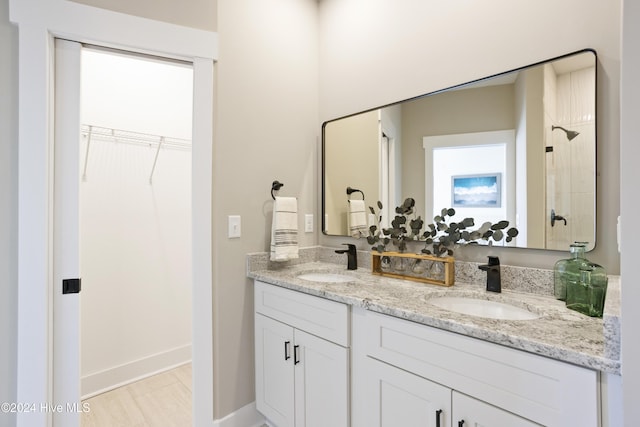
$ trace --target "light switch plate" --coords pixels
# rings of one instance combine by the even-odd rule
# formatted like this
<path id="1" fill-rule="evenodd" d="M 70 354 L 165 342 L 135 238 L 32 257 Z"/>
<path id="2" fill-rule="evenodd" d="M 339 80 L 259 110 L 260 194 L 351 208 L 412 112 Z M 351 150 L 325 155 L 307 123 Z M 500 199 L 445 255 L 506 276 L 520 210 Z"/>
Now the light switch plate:
<path id="1" fill-rule="evenodd" d="M 309 233 L 312 232 L 313 232 L 314 227 L 313 214 L 306 214 L 305 217 L 305 232 Z"/>
<path id="2" fill-rule="evenodd" d="M 237 238 L 241 237 L 241 217 L 238 215 L 229 215 L 228 218 L 228 238 Z"/>

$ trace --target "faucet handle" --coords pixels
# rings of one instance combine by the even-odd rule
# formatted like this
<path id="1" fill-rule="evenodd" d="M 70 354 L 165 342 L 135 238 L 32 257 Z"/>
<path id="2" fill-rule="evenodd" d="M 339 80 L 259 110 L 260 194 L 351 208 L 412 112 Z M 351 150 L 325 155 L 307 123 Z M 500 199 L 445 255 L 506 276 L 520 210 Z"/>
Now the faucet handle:
<path id="1" fill-rule="evenodd" d="M 491 266 L 496 266 L 500 265 L 499 257 L 495 256 L 488 256 L 488 265 Z"/>
<path id="2" fill-rule="evenodd" d="M 343 243 L 343 245 L 347 245 L 348 249 L 335 250 L 335 253 L 342 254 L 347 253 L 348 259 L 348 270 L 353 270 L 357 269 L 357 252 L 355 244 Z"/>
<path id="3" fill-rule="evenodd" d="M 343 245 L 347 245 L 348 246 L 348 250 L 350 251 L 354 251 L 355 253 L 356 249 L 356 248 L 355 244 L 347 243 L 343 243 Z"/>

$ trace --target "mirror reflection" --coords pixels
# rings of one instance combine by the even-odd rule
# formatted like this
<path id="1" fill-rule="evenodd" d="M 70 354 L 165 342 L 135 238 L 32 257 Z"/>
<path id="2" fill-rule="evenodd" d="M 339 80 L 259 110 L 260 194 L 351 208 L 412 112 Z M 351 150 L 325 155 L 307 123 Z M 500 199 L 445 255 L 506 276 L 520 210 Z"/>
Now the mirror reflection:
<path id="1" fill-rule="evenodd" d="M 379 201 L 383 203 L 382 224 L 386 226 L 393 217 L 395 208 L 408 196 L 416 200 L 417 214 L 429 221 L 444 208 L 455 207 L 457 219 L 474 217 L 478 226 L 487 221 L 507 220 L 521 232 L 509 246 L 543 249 L 566 250 L 573 241 L 589 242 L 589 250 L 595 245 L 596 55 L 589 49 L 506 73 L 323 123 L 323 232 L 329 235 L 358 236 L 378 221 L 367 210 Z"/>

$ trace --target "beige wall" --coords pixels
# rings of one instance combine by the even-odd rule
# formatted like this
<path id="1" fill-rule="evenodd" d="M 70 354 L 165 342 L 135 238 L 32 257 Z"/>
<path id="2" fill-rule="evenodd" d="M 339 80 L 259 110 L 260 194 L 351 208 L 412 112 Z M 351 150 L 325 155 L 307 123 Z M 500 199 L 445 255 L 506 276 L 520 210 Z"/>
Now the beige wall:
<path id="1" fill-rule="evenodd" d="M 513 111 L 514 99 L 513 85 L 498 85 L 458 91 L 447 92 L 403 104 L 402 132 L 403 136 L 402 147 L 402 198 L 411 197 L 416 199 L 417 213 L 431 222 L 432 213 L 425 214 L 425 153 L 423 147 L 423 136 L 433 136 L 513 129 L 516 125 Z"/>
<path id="2" fill-rule="evenodd" d="M 17 50 L 18 35 L 16 30 L 8 21 L 8 0 L 0 0 L 0 344 L 0 402 L 15 402 L 16 398 L 17 334 L 17 235 L 18 222 L 17 209 L 17 165 L 18 161 L 17 104 L 18 67 Z M 15 415 L 0 413 L 0 427 L 13 426 Z"/>
<path id="3" fill-rule="evenodd" d="M 216 31 L 217 27 L 217 0 L 137 0 L 133 1 L 129 0 L 71 0 L 71 1 L 122 13 L 169 23 L 211 31 Z"/>
<path id="4" fill-rule="evenodd" d="M 329 224 L 325 229 L 330 235 L 348 235 L 348 198 L 359 199 L 363 196 L 357 193 L 347 197 L 346 188 L 350 187 L 362 190 L 366 198 L 366 206 L 375 206 L 379 193 L 379 109 L 345 119 L 327 123 L 324 130 L 325 136 L 325 163 L 332 172 L 325 177 L 325 210 Z"/>
<path id="5" fill-rule="evenodd" d="M 412 7 L 398 7 L 397 1 L 383 0 L 376 2 L 374 8 L 367 0 L 322 0 L 320 4 L 320 121 L 390 103 L 590 47 L 598 52 L 598 169 L 598 232 L 596 249 L 588 256 L 614 273 L 619 272 L 619 259 L 614 236 L 619 207 L 619 122 L 620 1 L 607 2 L 574 0 L 529 2 L 515 4 L 508 0 L 494 0 L 478 3 L 440 2 L 426 1 L 412 3 Z M 493 253 L 501 257 L 503 263 L 550 268 L 564 253 L 538 250 L 492 248 Z M 481 261 L 485 260 L 489 248 L 466 248 L 459 252 L 461 257 Z M 321 236 L 320 244 L 336 245 L 346 239 Z M 360 248 L 366 248 L 366 242 L 357 242 Z"/>
<path id="6" fill-rule="evenodd" d="M 528 236 L 527 246 L 543 248 L 547 247 L 544 240 L 546 220 L 549 216 L 545 202 L 545 142 L 543 137 L 546 126 L 539 126 L 529 125 L 544 123 L 543 108 L 543 80 L 544 70 L 537 66 L 534 70 L 529 70 L 521 75 L 518 82 L 522 84 L 521 90 L 525 101 L 525 107 L 520 121 L 520 132 L 525 134 L 526 146 L 526 199 L 527 207 L 526 220 Z M 561 249 L 568 250 L 568 244 Z M 521 129 L 526 129 L 523 133 Z"/>
<path id="7" fill-rule="evenodd" d="M 220 0 L 218 12 L 219 21 L 220 59 L 217 68 L 217 108 L 214 153 L 214 258 L 213 263 L 214 285 L 214 349 L 215 407 L 218 417 L 223 416 L 254 400 L 253 285 L 246 277 L 245 257 L 248 252 L 268 251 L 272 213 L 271 184 L 276 178 L 285 184 L 278 194 L 298 197 L 299 224 L 302 231 L 302 219 L 305 213 L 315 213 L 315 229 L 319 228 L 319 205 L 315 202 L 319 184 L 318 156 L 320 127 L 318 119 L 318 52 L 317 5 L 315 0 Z M 232 214 L 242 215 L 242 238 L 226 239 L 227 216 Z M 301 231 L 298 238 L 301 246 L 315 245 L 317 233 L 305 233 Z"/>

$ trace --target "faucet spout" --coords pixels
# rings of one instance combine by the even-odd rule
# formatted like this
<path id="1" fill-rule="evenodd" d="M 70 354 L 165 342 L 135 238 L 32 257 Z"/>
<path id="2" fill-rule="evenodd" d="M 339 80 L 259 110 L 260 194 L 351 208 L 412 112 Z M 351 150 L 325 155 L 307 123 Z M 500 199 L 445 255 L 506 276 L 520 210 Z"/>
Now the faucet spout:
<path id="1" fill-rule="evenodd" d="M 357 253 L 355 244 L 351 244 L 343 243 L 348 246 L 348 249 L 339 250 L 335 250 L 335 253 L 341 254 L 346 253 L 347 255 L 347 270 L 357 270 Z"/>
<path id="2" fill-rule="evenodd" d="M 488 256 L 488 264 L 482 265 L 479 266 L 479 269 L 487 272 L 487 278 L 486 289 L 487 291 L 501 293 L 501 286 L 500 265 L 499 258 L 494 256 Z"/>

